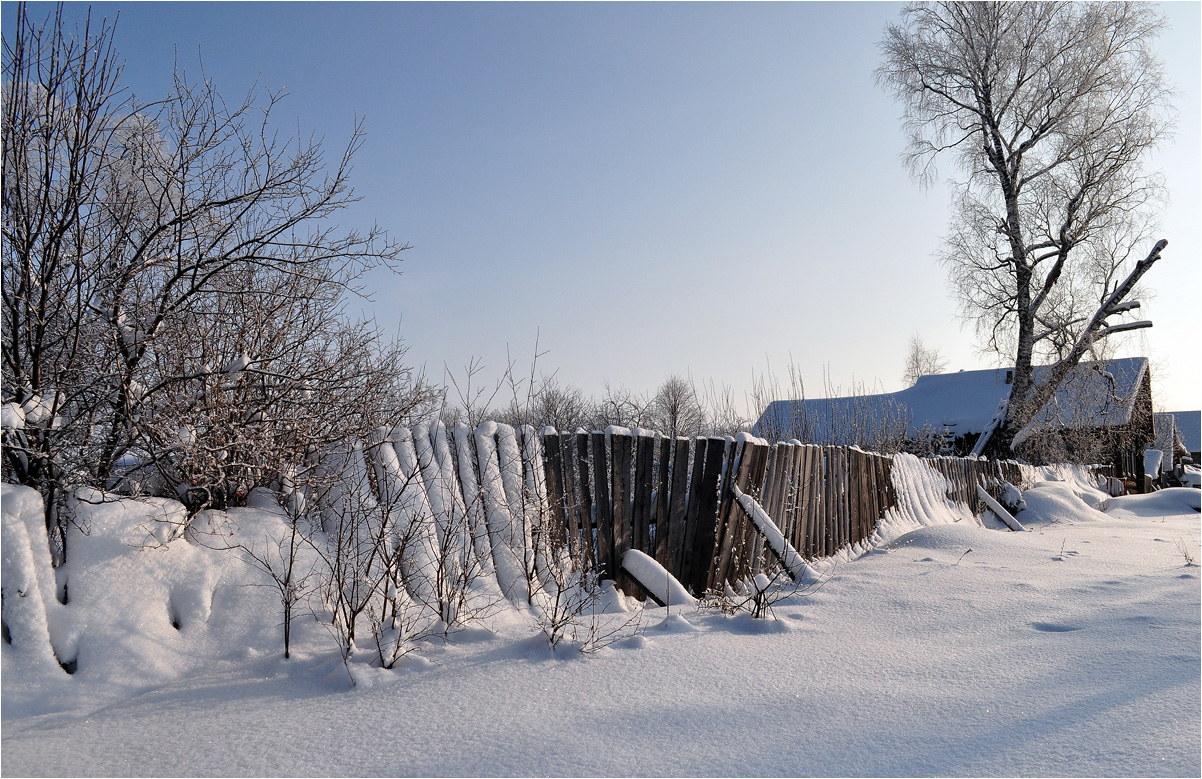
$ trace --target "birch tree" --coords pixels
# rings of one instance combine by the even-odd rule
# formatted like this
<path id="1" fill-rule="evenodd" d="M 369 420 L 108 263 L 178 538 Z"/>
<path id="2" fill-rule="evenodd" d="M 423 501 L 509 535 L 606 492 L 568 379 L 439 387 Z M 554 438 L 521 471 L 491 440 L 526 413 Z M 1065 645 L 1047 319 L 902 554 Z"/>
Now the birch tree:
<path id="1" fill-rule="evenodd" d="M 1135 319 L 1137 282 L 1159 259 L 1167 241 L 1150 241 L 1156 206 L 1162 195 L 1162 177 L 1144 167 L 1149 152 L 1172 131 L 1171 94 L 1152 47 L 1164 23 L 1151 6 L 1137 3 L 944 3 L 906 6 L 898 23 L 887 25 L 876 80 L 901 102 L 908 147 L 904 158 L 914 178 L 927 187 L 939 180 L 937 162 L 950 158 L 956 165 L 954 213 L 942 254 L 965 317 L 988 346 L 1014 363 L 1014 381 L 1006 421 L 992 441 L 1002 449 L 1047 401 L 1067 374 L 1105 338 L 1151 326 L 1151 321 Z M 1032 366 L 1037 358 L 1052 361 L 1044 383 L 1033 383 Z"/>
<path id="2" fill-rule="evenodd" d="M 905 387 L 911 387 L 923 376 L 938 374 L 946 367 L 947 361 L 937 348 L 927 347 L 921 338 L 916 334 L 910 338 L 903 375 L 902 382 Z"/>

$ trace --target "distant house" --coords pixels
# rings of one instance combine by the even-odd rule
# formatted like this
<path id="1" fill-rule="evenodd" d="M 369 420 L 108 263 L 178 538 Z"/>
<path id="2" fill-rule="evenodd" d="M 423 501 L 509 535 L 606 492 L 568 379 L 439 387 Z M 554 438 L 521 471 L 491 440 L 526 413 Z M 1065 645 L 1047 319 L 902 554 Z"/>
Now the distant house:
<path id="1" fill-rule="evenodd" d="M 817 443 L 842 445 L 859 442 L 901 440 L 903 449 L 934 445 L 946 454 L 972 454 L 983 434 L 990 432 L 1000 418 L 1010 394 L 1014 370 L 1002 368 L 923 376 L 912 387 L 895 393 L 837 398 L 775 401 L 766 408 L 754 428 L 757 435 L 772 438 L 800 438 Z M 1113 464 L 1126 476 L 1142 475 L 1143 449 L 1154 441 L 1149 364 L 1147 358 L 1127 358 L 1096 362 L 1083 362 L 1065 379 L 1056 395 L 1016 437 L 1016 446 L 1031 452 L 1030 459 L 1053 459 L 1064 456 Z M 1036 383 L 1048 375 L 1046 365 L 1033 369 Z"/>
<path id="2" fill-rule="evenodd" d="M 1185 448 L 1190 454 L 1194 464 L 1202 463 L 1202 432 L 1202 411 L 1184 411 L 1180 412 L 1166 412 L 1173 418 L 1176 431 Z"/>

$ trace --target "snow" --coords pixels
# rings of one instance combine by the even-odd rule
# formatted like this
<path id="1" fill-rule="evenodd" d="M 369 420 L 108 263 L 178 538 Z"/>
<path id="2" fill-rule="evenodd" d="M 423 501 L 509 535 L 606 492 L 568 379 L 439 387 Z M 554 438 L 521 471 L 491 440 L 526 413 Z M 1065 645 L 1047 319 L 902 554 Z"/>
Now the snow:
<path id="1" fill-rule="evenodd" d="M 11 429 L 23 429 L 26 421 L 26 415 L 24 410 L 19 403 L 12 402 L 8 402 L 0 406 L 0 427 Z"/>
<path id="2" fill-rule="evenodd" d="M 1172 412 L 1176 426 L 1188 451 L 1193 452 L 1199 451 L 1202 446 L 1202 412 L 1195 411 L 1184 411 Z"/>
<path id="3" fill-rule="evenodd" d="M 686 606 L 695 608 L 698 602 L 688 593 L 687 589 L 653 558 L 636 549 L 629 549 L 623 554 L 622 567 L 629 573 L 661 603 L 667 606 L 675 607 Z"/>
<path id="4" fill-rule="evenodd" d="M 1144 461 L 1145 473 L 1154 480 L 1160 476 L 1162 461 L 1164 457 L 1164 453 L 1157 449 L 1150 449 L 1145 451 L 1144 456 Z"/>
<path id="5" fill-rule="evenodd" d="M 27 424 L 37 426 L 49 419 L 52 413 L 52 400 L 44 398 L 38 395 L 32 395 L 20 406 L 24 413 L 24 422 Z"/>
<path id="6" fill-rule="evenodd" d="M 221 373 L 237 374 L 246 369 L 253 361 L 249 354 L 243 352 L 225 364 L 221 369 Z"/>
<path id="7" fill-rule="evenodd" d="M 1019 518 L 1031 533 L 996 532 L 947 499 L 943 479 L 911 457 L 894 459 L 901 499 L 864 555 L 816 562 L 826 583 L 774 605 L 778 622 L 687 607 L 640 609 L 611 592 L 602 626 L 630 626 L 621 639 L 589 655 L 569 645 L 552 650 L 525 610 L 507 607 L 460 634 L 428 643 L 391 671 L 354 663 L 354 688 L 328 633 L 312 618 L 295 621 L 294 660 L 282 660 L 278 601 L 261 572 L 202 539 L 259 537 L 282 531 L 280 515 L 259 508 L 206 513 L 196 534 L 154 533 L 156 524 L 176 525 L 178 503 L 150 500 L 79 504 L 68 563 L 56 573 L 70 584 L 67 606 L 40 592 L 59 659 L 77 649 L 78 672 L 65 675 L 45 650 L 17 643 L 15 601 L 34 607 L 26 624 L 38 628 L 37 600 L 10 597 L 9 583 L 45 582 L 47 558 L 36 559 L 41 508 L 31 491 L 3 486 L 5 614 L 15 642 L 3 645 L 3 726 L 0 771 L 7 775 L 846 775 L 1200 775 L 1200 616 L 1198 491 L 1181 489 L 1109 499 L 1072 471 L 1048 469 L 1025 495 Z M 493 504 L 508 506 L 493 458 Z"/>
<path id="8" fill-rule="evenodd" d="M 478 426 L 474 433 L 481 485 L 480 498 L 483 505 L 489 543 L 491 549 L 493 566 L 500 589 L 515 607 L 530 603 L 531 597 L 524 556 L 523 530 L 520 525 L 521 515 L 514 516 L 513 507 L 520 509 L 520 495 L 521 477 L 517 471 L 521 461 L 515 463 L 518 453 L 512 427 L 489 421 Z"/>
<path id="9" fill-rule="evenodd" d="M 996 517 L 1009 527 L 1012 531 L 1020 531 L 1024 530 L 1021 524 L 1000 504 L 992 498 L 984 488 L 978 485 L 976 490 L 978 495 L 987 508 L 994 513 Z"/>

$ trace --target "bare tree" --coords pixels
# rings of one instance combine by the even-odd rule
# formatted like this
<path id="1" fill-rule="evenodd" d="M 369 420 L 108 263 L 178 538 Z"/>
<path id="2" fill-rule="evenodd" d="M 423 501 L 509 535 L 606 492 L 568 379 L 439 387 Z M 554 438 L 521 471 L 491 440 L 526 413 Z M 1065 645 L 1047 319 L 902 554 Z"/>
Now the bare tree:
<path id="1" fill-rule="evenodd" d="M 319 141 L 277 137 L 270 120 L 282 93 L 227 104 L 208 79 L 191 80 L 178 71 L 170 95 L 148 106 L 122 100 L 110 25 L 69 36 L 60 11 L 41 27 L 31 24 L 22 5 L 12 42 L 5 41 L 4 173 L 4 400 L 29 406 L 39 421 L 4 434 L 6 477 L 42 489 L 52 526 L 57 490 L 79 483 L 109 489 L 131 461 L 156 470 L 160 486 L 184 500 L 190 511 L 241 504 L 252 487 L 279 481 L 280 467 L 296 466 L 331 442 L 364 437 L 373 425 L 401 422 L 434 399 L 422 380 L 404 367 L 401 342 L 384 339 L 373 324 L 345 316 L 345 300 L 372 267 L 396 268 L 403 246 L 379 230 L 340 232 L 327 221 L 356 198 L 349 184 L 351 158 L 363 140 L 361 124 L 331 166 Z"/>
<path id="2" fill-rule="evenodd" d="M 706 425 L 705 435 L 714 436 L 733 436 L 750 429 L 751 423 L 739 407 L 732 388 L 724 383 L 718 387 L 711 378 L 708 384 L 702 384 L 702 392 L 699 398 L 705 413 Z"/>
<path id="3" fill-rule="evenodd" d="M 44 26 L 30 22 L 24 2 L 18 6 L 12 37 L 4 36 L 2 133 L 3 153 L 3 335 L 2 360 L 4 400 L 24 408 L 25 427 L 4 430 L 4 467 L 8 479 L 39 489 L 45 499 L 49 535 L 61 550 L 62 534 L 56 533 L 61 483 L 73 481 L 76 458 L 64 456 L 65 448 L 87 457 L 85 432 L 93 421 L 88 411 L 108 390 L 94 363 L 100 346 L 96 332 L 85 325 L 87 294 L 99 271 L 90 258 L 90 248 L 102 222 L 96 207 L 114 126 L 128 105 L 119 86 L 121 67 L 112 46 L 112 26 L 93 23 L 90 14 L 75 37 L 68 32 L 60 6 Z M 86 410 L 71 414 L 76 405 Z"/>
<path id="4" fill-rule="evenodd" d="M 899 23 L 888 25 L 881 46 L 884 59 L 875 76 L 904 105 L 903 124 L 909 138 L 906 164 L 919 181 L 928 186 L 937 180 L 936 160 L 951 154 L 965 176 L 956 181 L 955 213 L 943 254 L 964 313 L 991 349 L 1014 358 L 1014 384 L 1005 424 L 993 440 L 1003 450 L 1055 391 L 1061 380 L 1103 338 L 1152 325 L 1147 321 L 1109 321 L 1140 306 L 1131 296 L 1139 280 L 1160 256 L 1164 240 L 1136 263 L 1152 223 L 1149 213 L 1162 191 L 1161 178 L 1143 169 L 1145 155 L 1171 131 L 1170 93 L 1151 47 L 1164 22 L 1151 6 L 1133 3 L 1032 3 L 946 3 L 906 6 Z M 1034 386 L 1031 367 L 1036 357 L 1055 359 L 1044 385 Z"/>
<path id="5" fill-rule="evenodd" d="M 595 431 L 611 426 L 632 428 L 647 427 L 652 423 L 649 408 L 652 402 L 645 395 L 639 394 L 625 387 L 616 387 L 606 382 L 602 398 L 595 404 L 591 426 Z"/>
<path id="6" fill-rule="evenodd" d="M 660 386 L 651 402 L 650 411 L 652 427 L 674 439 L 678 436 L 694 437 L 702 434 L 706 426 L 706 415 L 695 389 L 690 381 L 678 375 L 671 375 Z"/>
<path id="7" fill-rule="evenodd" d="M 947 361 L 936 348 L 928 348 L 916 333 L 910 338 L 902 381 L 905 387 L 909 387 L 914 385 L 920 377 L 939 373 L 946 367 Z"/>

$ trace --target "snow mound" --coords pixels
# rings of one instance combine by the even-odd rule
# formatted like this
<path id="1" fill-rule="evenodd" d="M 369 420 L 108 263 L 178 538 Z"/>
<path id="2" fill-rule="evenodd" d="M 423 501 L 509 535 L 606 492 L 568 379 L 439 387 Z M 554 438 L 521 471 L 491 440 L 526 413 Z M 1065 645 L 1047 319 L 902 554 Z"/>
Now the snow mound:
<path id="1" fill-rule="evenodd" d="M 939 552 L 958 557 L 971 547 L 975 555 L 996 554 L 1005 556 L 1012 548 L 1010 535 L 974 525 L 957 524 L 926 527 L 912 531 L 897 538 L 882 547 L 888 551 L 896 551 L 902 549 L 921 550 L 925 552 Z"/>
<path id="2" fill-rule="evenodd" d="M 1111 499 L 1106 509 L 1107 513 L 1120 510 L 1136 516 L 1160 518 L 1161 516 L 1183 514 L 1191 510 L 1195 512 L 1202 510 L 1202 491 L 1192 488 L 1179 487 L 1165 489 L 1149 494 L 1121 496 Z"/>
<path id="3" fill-rule="evenodd" d="M 1064 522 L 1068 523 L 1087 522 L 1105 518 L 1104 514 L 1084 499 L 1095 497 L 1087 492 L 1083 498 L 1080 488 L 1069 482 L 1050 481 L 1038 483 L 1024 492 L 1026 506 L 1015 518 L 1026 527 L 1043 526 Z"/>
<path id="4" fill-rule="evenodd" d="M 650 633 L 679 634 L 694 633 L 698 633 L 699 629 L 678 613 L 673 613 L 668 615 L 659 623 L 650 626 L 645 630 Z"/>
<path id="5" fill-rule="evenodd" d="M 81 492 L 69 507 L 76 522 L 68 528 L 68 561 L 57 570 L 51 569 L 44 533 L 21 536 L 10 514 L 16 511 L 42 525 L 40 496 L 35 492 L 4 485 L 5 621 L 10 622 L 8 579 L 21 576 L 23 590 L 40 599 L 44 608 L 23 618 L 3 656 L 4 715 L 21 717 L 73 708 L 89 708 L 126 698 L 194 673 L 274 653 L 280 649 L 278 603 L 260 573 L 245 563 L 240 554 L 225 547 L 246 541 L 280 519 L 276 514 L 254 509 L 199 514 L 189 534 L 180 533 L 187 514 L 178 502 L 164 499 L 116 500 L 99 492 Z M 57 576 L 65 605 L 54 596 Z"/>

